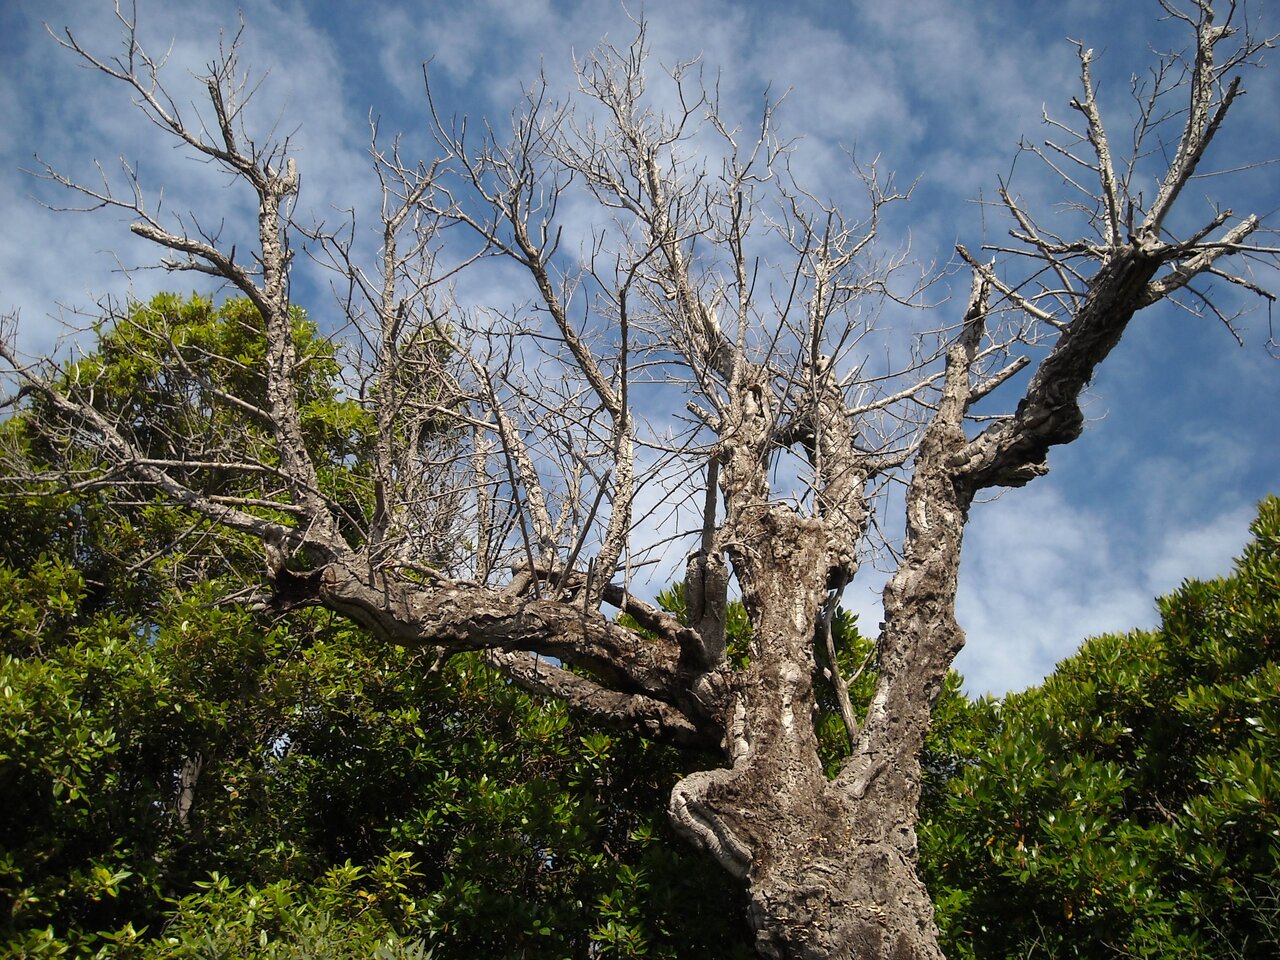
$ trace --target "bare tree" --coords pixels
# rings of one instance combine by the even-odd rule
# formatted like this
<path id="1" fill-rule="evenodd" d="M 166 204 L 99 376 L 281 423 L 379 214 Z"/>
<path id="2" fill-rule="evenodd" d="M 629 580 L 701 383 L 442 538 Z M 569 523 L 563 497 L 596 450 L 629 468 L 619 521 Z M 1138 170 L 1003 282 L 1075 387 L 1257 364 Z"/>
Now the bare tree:
<path id="1" fill-rule="evenodd" d="M 194 218 L 162 219 L 129 169 L 124 191 L 48 174 L 98 205 L 128 211 L 136 234 L 166 250 L 166 268 L 216 275 L 253 302 L 266 330 L 265 401 L 218 396 L 271 437 L 268 450 L 209 450 L 198 435 L 175 437 L 168 457 L 141 448 L 128 425 L 93 405 L 93 386 L 3 348 L 3 359 L 52 413 L 46 429 L 96 454 L 101 471 L 81 483 L 146 485 L 211 522 L 261 539 L 277 605 L 323 605 L 402 645 L 482 651 L 514 681 L 605 722 L 718 755 L 720 765 L 686 776 L 673 790 L 669 813 L 680 831 L 746 884 L 761 957 L 939 957 L 932 905 L 915 869 L 921 749 L 934 702 L 965 637 L 954 616 L 957 575 L 968 509 L 981 490 L 1020 486 L 1047 472 L 1047 451 L 1081 434 L 1080 394 L 1138 310 L 1169 298 L 1232 322 L 1203 281 L 1272 299 L 1247 273 L 1250 257 L 1275 262 L 1258 216 L 1223 211 L 1176 235 L 1171 214 L 1242 89 L 1240 75 L 1272 41 L 1250 33 L 1234 3 L 1160 1 L 1195 44 L 1160 60 L 1139 97 L 1132 142 L 1116 144 L 1105 129 L 1083 45 L 1074 123 L 1049 120 L 1055 139 L 1027 148 L 1062 175 L 1073 211 L 1045 224 L 1003 183 L 998 195 L 1009 238 L 981 252 L 957 250 L 973 280 L 966 306 L 935 308 L 931 327 L 878 330 L 879 304 L 919 304 L 926 280 L 876 242 L 882 211 L 906 196 L 873 167 L 859 170 L 867 201 L 856 218 L 822 202 L 793 179 L 768 106 L 750 130 L 730 126 L 692 64 L 671 71 L 680 108 L 671 116 L 647 105 L 644 28 L 630 49 L 604 48 L 579 65 L 579 91 L 562 103 L 536 85 L 502 134 L 433 111 L 436 157 L 416 163 L 374 137 L 373 164 L 382 187 L 380 257 L 362 265 L 354 226 L 339 233 L 292 222 L 300 178 L 286 139 L 255 143 L 242 123 L 247 89 L 232 43 L 210 67 L 206 117 L 188 116 L 167 94 L 127 15 L 123 54 L 102 58 L 67 31 L 60 43 L 127 89 L 148 118 L 257 198 L 257 249 L 225 250 Z M 299 238 L 336 271 L 352 390 L 377 422 L 374 509 L 356 522 L 326 494 L 301 426 L 288 286 L 294 242 Z M 856 577 L 891 482 L 905 489 L 905 536 L 895 546 L 876 650 L 876 693 L 859 715 L 830 656 L 825 680 L 814 659 L 842 590 Z M 688 554 L 686 625 L 634 595 L 631 575 L 652 553 L 683 544 Z M 832 682 L 851 745 L 837 777 L 824 776 L 813 723 L 816 682 Z M 525 304 L 463 303 L 454 282 L 495 263 L 526 278 Z M 271 478 L 269 499 L 227 498 L 187 479 L 210 467 Z M 725 657 L 725 608 L 733 589 L 752 621 L 746 666 Z M 568 238 L 564 206 L 588 198 L 599 211 L 587 236 Z M 626 628 L 612 613 L 624 610 L 643 630 Z"/>

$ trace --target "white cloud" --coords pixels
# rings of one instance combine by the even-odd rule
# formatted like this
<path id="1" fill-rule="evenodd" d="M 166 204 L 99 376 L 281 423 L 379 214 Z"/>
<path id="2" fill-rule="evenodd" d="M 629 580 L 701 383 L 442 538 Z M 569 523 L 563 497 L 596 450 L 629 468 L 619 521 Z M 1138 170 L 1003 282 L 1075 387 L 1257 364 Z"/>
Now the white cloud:
<path id="1" fill-rule="evenodd" d="M 1170 592 L 1187 579 L 1212 579 L 1229 573 L 1234 559 L 1238 556 L 1249 535 L 1248 531 L 1255 514 L 1253 507 L 1242 506 L 1188 527 L 1168 531 L 1144 578 L 1144 584 L 1152 596 L 1161 596 Z"/>
<path id="2" fill-rule="evenodd" d="M 32 16 L 20 20 L 24 35 L 18 68 L 6 75 L 0 103 L 18 114 L 10 128 L 24 130 L 23 147 L 79 181 L 93 183 L 98 174 L 91 161 L 99 159 L 116 192 L 128 194 L 129 182 L 120 167 L 120 157 L 138 170 L 148 206 L 220 234 L 225 247 L 254 248 L 254 197 L 215 166 L 197 161 L 129 104 L 129 89 L 81 66 L 73 55 L 58 48 Z M 342 208 L 376 209 L 377 195 L 368 157 L 366 107 L 352 105 L 342 61 L 355 53 L 309 19 L 307 5 L 260 0 L 246 5 L 240 64 L 260 86 L 248 111 L 249 135 L 257 143 L 288 136 L 303 177 L 297 219 L 334 222 Z M 161 271 L 120 272 L 120 268 L 146 267 L 158 259 L 157 249 L 129 235 L 125 211 L 103 211 L 88 215 L 58 214 L 24 198 L 15 204 L 24 227 L 0 245 L 5 273 L 4 307 L 21 309 L 23 347 L 40 352 L 50 349 L 59 326 L 44 319 L 60 302 L 88 311 L 101 296 L 147 296 L 162 289 L 210 289 L 210 282 L 196 274 L 169 275 Z M 196 129 L 211 122 L 201 77 L 216 54 L 219 34 L 227 43 L 239 27 L 233 12 L 194 3 L 162 7 L 142 2 L 138 16 L 142 43 L 154 57 L 169 51 L 161 78 L 186 123 Z M 70 24 L 78 40 L 98 56 L 119 55 L 122 29 L 105 10 L 72 4 L 41 10 L 53 25 Z M 5 149 L 0 184 L 9 196 L 33 193 L 49 205 L 77 205 L 76 195 L 19 173 L 15 149 Z M 301 288 L 310 269 L 314 284 L 324 284 L 304 258 L 299 260 L 295 285 Z"/>
<path id="3" fill-rule="evenodd" d="M 1210 578 L 1227 573 L 1246 540 L 1253 509 L 1239 505 L 1199 520 L 1175 513 L 1168 524 L 1134 528 L 1116 524 L 1100 505 L 1070 501 L 1062 491 L 1047 484 L 1007 493 L 996 502 L 976 506 L 967 535 L 957 610 L 968 641 L 956 664 L 972 693 L 1001 693 L 1039 682 L 1060 660 L 1072 654 L 1086 637 L 1157 625 L 1155 598 L 1172 591 L 1186 578 Z"/>

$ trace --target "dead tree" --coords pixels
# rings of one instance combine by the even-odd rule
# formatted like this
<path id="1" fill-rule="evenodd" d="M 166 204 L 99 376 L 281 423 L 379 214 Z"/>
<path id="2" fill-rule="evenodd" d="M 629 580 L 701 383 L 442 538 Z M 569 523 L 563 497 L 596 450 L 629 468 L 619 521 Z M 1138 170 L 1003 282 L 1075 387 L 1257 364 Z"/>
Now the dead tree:
<path id="1" fill-rule="evenodd" d="M 129 91 L 148 118 L 257 198 L 257 249 L 225 250 L 192 219 L 164 219 L 149 208 L 142 185 L 88 187 L 48 172 L 96 205 L 129 211 L 134 233 L 166 250 L 166 268 L 216 275 L 255 304 L 267 333 L 266 404 L 221 397 L 270 433 L 269 453 L 203 451 L 200 436 L 181 437 L 168 458 L 140 449 L 125 426 L 92 403 L 92 387 L 4 348 L 2 357 L 49 412 L 45 428 L 97 456 L 104 489 L 126 476 L 214 523 L 260 539 L 279 602 L 324 606 L 401 645 L 484 651 L 512 680 L 605 722 L 719 755 L 720 765 L 686 776 L 672 792 L 669 814 L 681 832 L 746 884 L 761 957 L 939 957 L 931 902 L 917 874 L 916 813 L 922 774 L 918 758 L 934 701 L 965 638 L 954 614 L 957 574 L 969 508 L 981 491 L 1023 485 L 1046 472 L 1048 450 L 1081 434 L 1080 395 L 1138 310 L 1171 298 L 1230 323 L 1203 282 L 1271 299 L 1245 272 L 1250 257 L 1275 261 L 1258 216 L 1223 210 L 1176 234 L 1171 215 L 1240 93 L 1242 72 L 1271 41 L 1250 35 L 1234 5 L 1160 0 L 1166 14 L 1184 22 L 1193 46 L 1160 60 L 1140 96 L 1132 143 L 1111 140 L 1090 77 L 1092 51 L 1082 47 L 1073 123 L 1050 120 L 1051 140 L 1027 148 L 1062 176 L 1073 210 L 1044 223 L 1003 183 L 998 193 L 1008 238 L 981 252 L 958 249 L 972 286 L 963 309 L 944 303 L 912 338 L 875 326 L 876 304 L 919 302 L 904 260 L 876 244 L 882 210 L 905 197 L 873 168 L 859 171 L 868 198 L 858 217 L 847 216 L 794 183 L 768 107 L 748 134 L 728 125 L 688 64 L 670 75 L 682 110 L 666 116 L 647 106 L 644 31 L 629 49 L 605 48 L 579 66 L 580 89 L 561 103 L 536 86 L 503 135 L 450 120 L 432 104 L 437 156 L 419 164 L 375 143 L 372 162 L 383 187 L 379 259 L 363 265 L 354 237 L 292 222 L 301 176 L 285 141 L 255 143 L 242 126 L 243 85 L 232 44 L 210 68 L 208 118 L 188 117 L 168 95 L 126 16 L 124 54 L 102 58 L 66 32 L 62 45 Z M 373 512 L 356 531 L 325 494 L 301 427 L 287 281 L 300 237 L 339 274 L 352 390 L 377 421 Z M 878 634 L 875 696 L 859 716 L 834 675 L 851 748 L 836 778 L 824 777 L 814 726 L 818 628 L 858 569 L 889 479 L 905 487 L 905 524 Z M 631 592 L 633 571 L 662 549 L 688 549 L 689 623 L 681 623 Z M 453 291 L 456 277 L 497 264 L 527 282 L 515 305 L 465 303 Z M 216 461 L 218 469 L 269 475 L 275 484 L 266 503 L 215 495 L 181 478 Z M 725 658 L 724 607 L 732 588 L 752 621 L 748 665 Z M 565 236 L 569 201 L 597 209 L 588 236 Z M 470 548 L 443 554 L 435 547 L 446 533 Z M 628 612 L 644 633 L 620 625 L 613 611 Z"/>

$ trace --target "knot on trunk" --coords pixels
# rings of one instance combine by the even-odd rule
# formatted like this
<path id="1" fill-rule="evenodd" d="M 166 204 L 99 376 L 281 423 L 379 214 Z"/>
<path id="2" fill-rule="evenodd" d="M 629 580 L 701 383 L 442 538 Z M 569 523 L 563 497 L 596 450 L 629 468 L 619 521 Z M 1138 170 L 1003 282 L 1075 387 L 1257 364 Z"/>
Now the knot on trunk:
<path id="1" fill-rule="evenodd" d="M 707 793 L 732 777 L 732 771 L 723 769 L 695 772 L 677 783 L 673 789 L 669 805 L 669 814 L 675 828 L 696 845 L 709 853 L 735 877 L 745 878 L 752 863 L 752 851 L 720 815 L 714 812 L 707 802 Z"/>

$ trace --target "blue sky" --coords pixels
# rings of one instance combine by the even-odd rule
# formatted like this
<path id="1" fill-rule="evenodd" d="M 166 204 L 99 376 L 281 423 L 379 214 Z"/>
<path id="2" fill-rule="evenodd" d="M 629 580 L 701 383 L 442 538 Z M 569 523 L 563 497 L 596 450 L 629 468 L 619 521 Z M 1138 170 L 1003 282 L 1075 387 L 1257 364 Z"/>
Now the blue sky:
<path id="1" fill-rule="evenodd" d="M 1071 37 L 1095 48 L 1103 108 L 1120 132 L 1129 124 L 1128 77 L 1151 63 L 1147 50 L 1175 43 L 1154 2 L 1099 0 L 923 0 L 793 3 L 651 0 L 645 7 L 654 62 L 666 65 L 696 57 L 718 78 L 724 113 L 749 123 L 766 91 L 786 96 L 778 116 L 784 134 L 798 139 L 794 166 L 816 194 L 838 198 L 852 191 L 844 149 L 918 183 L 912 202 L 885 225 L 923 261 L 947 261 L 957 240 L 975 247 L 984 237 L 981 210 L 974 202 L 1006 175 L 1044 210 L 1062 193 L 1023 157 L 1012 167 L 1019 138 L 1042 139 L 1041 108 L 1065 120 L 1079 81 Z M 1154 623 L 1154 598 L 1187 577 L 1224 574 L 1243 542 L 1256 500 L 1280 489 L 1280 363 L 1267 354 L 1268 314 L 1258 309 L 1243 321 L 1243 349 L 1219 326 L 1166 308 L 1141 314 L 1093 384 L 1084 438 L 1051 454 L 1049 476 L 975 508 L 966 546 L 959 606 L 970 644 L 957 663 L 974 692 L 1013 690 L 1040 679 L 1086 635 Z M 635 32 L 621 4 L 606 2 L 307 3 L 248 0 L 242 4 L 139 1 L 143 40 L 155 51 L 172 46 L 168 77 L 180 100 L 200 93 L 191 77 L 214 55 L 219 30 L 235 31 L 238 8 L 246 21 L 243 63 L 266 78 L 257 102 L 260 122 L 294 132 L 305 211 L 325 220 L 348 206 L 373 211 L 377 197 L 366 154 L 371 110 L 385 131 L 404 131 L 406 153 L 427 149 L 422 64 L 429 60 L 434 97 L 444 112 L 504 120 L 541 68 L 555 91 L 572 84 L 572 62 L 606 37 L 624 46 Z M 10 227 L 0 235 L 0 311 L 20 311 L 22 344 L 34 352 L 53 348 L 58 307 L 87 310 L 103 295 L 191 288 L 192 278 L 118 269 L 147 262 L 148 251 L 118 216 L 57 214 L 40 206 L 68 199 L 27 174 L 36 156 L 79 178 L 127 156 L 176 208 L 225 211 L 231 232 L 245 211 L 211 173 L 162 142 L 116 89 L 57 48 L 42 27 L 71 27 L 85 44 L 108 53 L 119 41 L 109 2 L 12 0 L 0 8 L 0 196 Z M 1246 74 L 1247 90 L 1210 165 L 1221 168 L 1280 156 L 1280 69 Z M 1280 166 L 1204 181 L 1202 189 L 1240 212 L 1274 213 L 1280 206 Z M 876 622 L 876 576 L 847 596 L 869 626 Z M 301 267 L 294 297 L 317 312 L 325 284 Z M 964 298 L 968 278 L 956 276 L 954 295 Z M 1274 272 L 1257 279 L 1280 288 Z"/>

